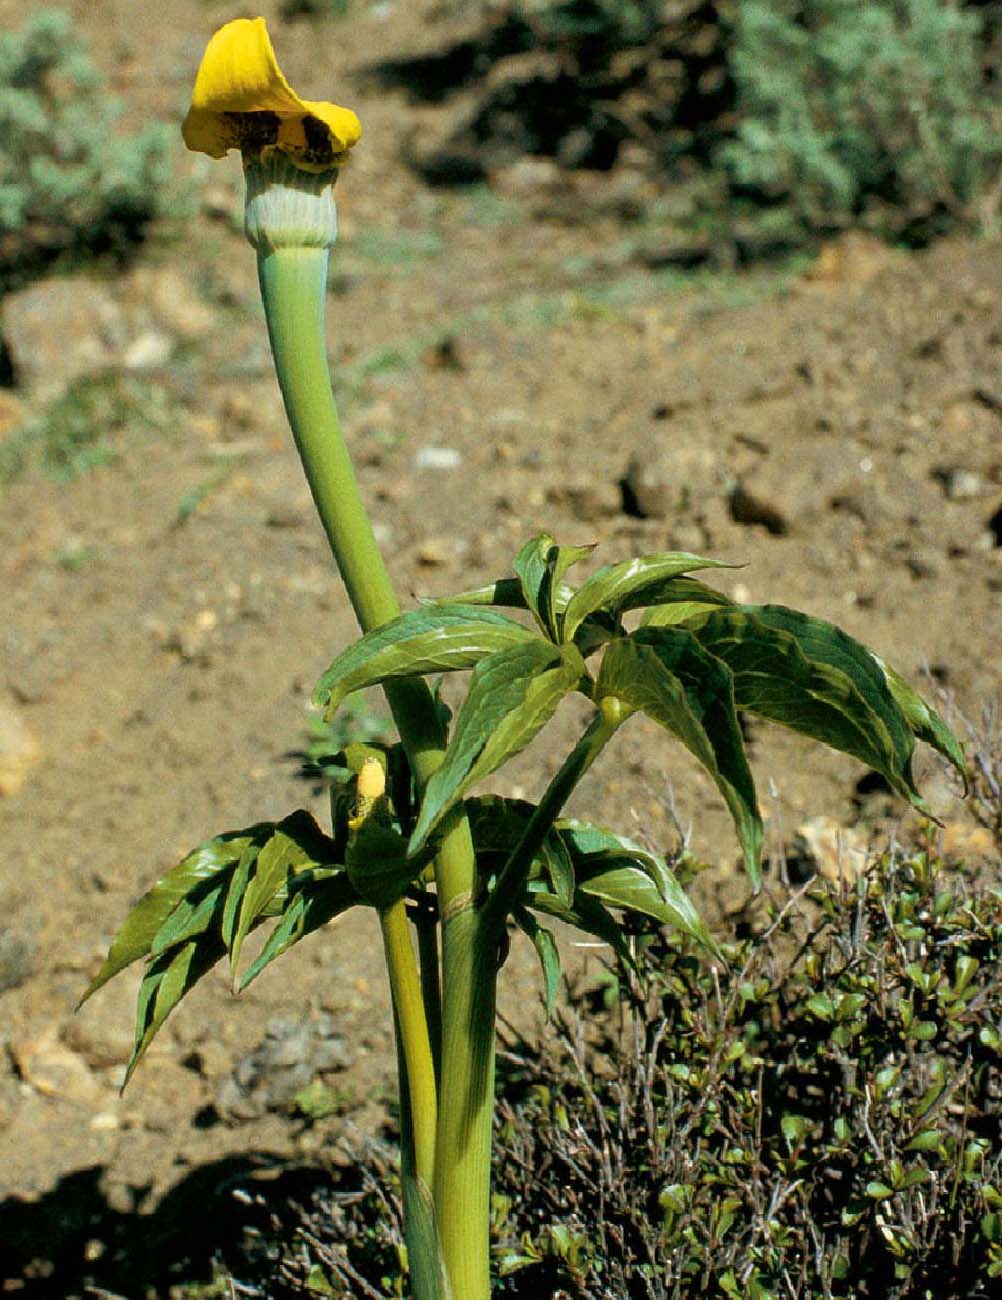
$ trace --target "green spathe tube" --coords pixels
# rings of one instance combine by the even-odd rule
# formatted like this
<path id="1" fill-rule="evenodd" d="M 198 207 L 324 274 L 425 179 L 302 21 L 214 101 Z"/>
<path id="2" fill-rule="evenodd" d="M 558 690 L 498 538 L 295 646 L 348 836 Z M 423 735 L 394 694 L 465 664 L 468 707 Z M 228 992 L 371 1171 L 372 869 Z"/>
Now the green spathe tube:
<path id="1" fill-rule="evenodd" d="M 402 1086 L 402 1143 L 406 1155 L 405 1214 L 415 1300 L 487 1300 L 489 1293 L 489 1189 L 493 1078 L 495 952 L 479 941 L 480 921 L 475 907 L 476 863 L 467 818 L 458 810 L 443 822 L 435 867 L 438 905 L 442 916 L 442 1042 L 432 1047 L 403 899 L 380 914 L 394 1008 Z M 305 173 L 279 154 L 244 159 L 248 185 L 245 229 L 258 254 L 259 279 L 272 350 L 288 419 L 315 503 L 361 627 L 368 632 L 399 614 L 399 605 L 369 520 L 341 431 L 326 357 L 325 314 L 328 257 L 338 231 L 332 187 L 337 172 Z M 445 739 L 430 690 L 422 679 L 387 682 L 386 694 L 419 786 L 423 788 L 442 760 Z M 440 1060 L 440 1086 L 436 1088 L 436 1059 Z"/>

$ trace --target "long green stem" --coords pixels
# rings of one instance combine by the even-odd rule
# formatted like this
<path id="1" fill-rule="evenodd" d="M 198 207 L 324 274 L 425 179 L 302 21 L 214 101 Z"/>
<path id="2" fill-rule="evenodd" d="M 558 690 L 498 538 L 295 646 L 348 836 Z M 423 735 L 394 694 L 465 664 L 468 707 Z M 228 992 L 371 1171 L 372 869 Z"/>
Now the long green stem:
<path id="1" fill-rule="evenodd" d="M 491 967 L 487 993 L 473 988 L 486 977 L 486 962 L 477 951 L 475 914 L 476 864 L 467 820 L 457 811 L 444 826 L 435 866 L 439 905 L 443 919 L 443 1015 L 440 1113 L 435 1161 L 435 1205 L 453 1300 L 488 1300 L 489 1159 L 492 1112 L 494 971 Z M 340 428 L 327 365 L 324 328 L 327 255 L 325 248 L 276 248 L 258 254 L 259 279 L 276 367 L 288 417 L 313 496 L 362 630 L 374 628 L 394 617 L 400 609 L 368 519 Z M 441 763 L 444 741 L 431 693 L 421 680 L 387 683 L 386 695 L 418 782 L 423 786 Z M 426 1028 L 420 1050 L 432 1059 Z"/>

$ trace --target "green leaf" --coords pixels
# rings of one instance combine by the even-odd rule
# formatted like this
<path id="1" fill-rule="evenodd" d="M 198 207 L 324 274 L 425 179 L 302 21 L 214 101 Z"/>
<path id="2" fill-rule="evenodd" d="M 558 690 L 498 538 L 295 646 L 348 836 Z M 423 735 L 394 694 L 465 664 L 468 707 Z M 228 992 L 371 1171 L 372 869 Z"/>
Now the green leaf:
<path id="1" fill-rule="evenodd" d="M 918 797 L 910 770 L 914 741 L 911 730 L 889 687 L 884 671 L 870 650 L 833 624 L 781 605 L 744 606 L 746 611 L 768 627 L 791 633 L 810 662 L 827 665 L 841 672 L 852 682 L 873 712 L 883 723 L 891 739 L 897 769 L 911 796 Z"/>
<path id="2" fill-rule="evenodd" d="M 253 844 L 245 851 L 229 879 L 220 927 L 221 936 L 228 950 L 232 950 L 233 943 L 239 919 L 240 909 L 247 886 L 261 846 Z"/>
<path id="3" fill-rule="evenodd" d="M 418 852 L 442 817 L 474 783 L 490 774 L 529 743 L 552 716 L 562 698 L 577 686 L 585 669 L 579 653 L 571 647 L 561 650 L 535 637 L 531 641 L 485 658 L 474 670 L 467 695 L 457 715 L 442 764 L 427 784 L 420 815 L 411 840 L 410 853 Z"/>
<path id="4" fill-rule="evenodd" d="M 690 934 L 717 956 L 720 952 L 715 942 L 706 930 L 696 909 L 682 889 L 664 858 L 646 850 L 628 837 L 591 823 L 573 819 L 560 819 L 554 825 L 570 854 L 579 883 L 624 866 L 637 868 L 653 882 L 665 905 L 673 908 L 679 919 L 670 923 Z"/>
<path id="5" fill-rule="evenodd" d="M 533 804 L 523 800 L 509 799 L 496 795 L 489 794 L 465 799 L 463 805 L 469 823 L 477 859 L 488 873 L 499 869 L 519 842 L 535 809 Z M 548 887 L 566 903 L 572 901 L 574 886 L 574 867 L 565 844 L 556 829 L 551 827 L 541 848 L 531 865 L 530 876 L 534 880 L 545 876 Z"/>
<path id="6" fill-rule="evenodd" d="M 242 992 L 270 963 L 295 944 L 362 900 L 348 878 L 347 872 L 341 869 L 320 868 L 304 871 L 291 882 L 283 911 L 260 953 L 248 968 L 239 983 Z"/>
<path id="7" fill-rule="evenodd" d="M 207 933 L 153 959 L 145 973 L 140 988 L 137 1006 L 136 1039 L 122 1085 L 124 1089 L 142 1056 L 170 1013 L 181 999 L 224 954 L 225 949 L 219 937 Z"/>
<path id="8" fill-rule="evenodd" d="M 532 539 L 521 548 L 513 563 L 513 568 L 520 583 L 526 606 L 533 615 L 543 634 L 553 639 L 552 618 L 552 588 L 551 584 L 552 568 L 548 563 L 548 556 L 555 547 L 555 541 L 548 533 L 542 533 Z"/>
<path id="9" fill-rule="evenodd" d="M 231 870 L 250 843 L 264 842 L 273 829 L 273 823 L 264 823 L 247 829 L 217 836 L 198 847 L 151 888 L 130 912 L 111 945 L 107 958 L 81 999 L 81 1004 L 115 975 L 139 958 L 147 954 L 158 932 L 179 904 L 203 882 Z"/>
<path id="10" fill-rule="evenodd" d="M 962 777 L 966 786 L 969 774 L 963 748 L 952 731 L 937 712 L 916 692 L 898 672 L 871 651 L 873 657 L 882 671 L 890 691 L 915 736 L 933 748 L 947 759 Z"/>
<path id="11" fill-rule="evenodd" d="M 394 827 L 368 821 L 361 826 L 351 839 L 347 853 L 347 864 L 349 878 L 363 901 L 382 910 L 402 897 L 433 855 L 430 849 L 413 857 L 407 857 L 408 841 Z"/>
<path id="12" fill-rule="evenodd" d="M 221 916 L 225 897 L 225 881 L 215 878 L 197 885 L 179 904 L 158 931 L 150 945 L 149 956 L 154 959 L 167 951 L 218 927 L 215 924 Z"/>
<path id="13" fill-rule="evenodd" d="M 687 625 L 703 646 L 732 669 L 736 707 L 804 734 L 855 757 L 885 777 L 892 786 L 914 803 L 917 799 L 907 758 L 903 769 L 899 757 L 902 733 L 907 731 L 898 708 L 885 687 L 882 697 L 871 691 L 869 700 L 846 672 L 823 659 L 809 658 L 796 636 L 781 627 L 770 625 L 747 608 L 702 614 Z M 898 746 L 892 738 L 892 730 L 898 737 Z"/>
<path id="14" fill-rule="evenodd" d="M 321 830 L 313 818 L 305 811 L 298 811 L 277 824 L 273 834 L 257 855 L 253 870 L 240 900 L 238 918 L 231 938 L 227 937 L 230 954 L 231 973 L 235 975 L 245 937 L 262 917 L 269 903 L 292 876 L 308 867 L 333 866 L 333 843 Z"/>
<path id="15" fill-rule="evenodd" d="M 572 904 L 567 906 L 546 888 L 544 881 L 528 881 L 523 898 L 524 906 L 565 923 L 593 936 L 609 946 L 628 968 L 634 966 L 634 959 L 620 926 L 612 915 L 598 900 L 577 890 Z"/>
<path id="16" fill-rule="evenodd" d="M 567 848 L 557 831 L 552 828 L 540 848 L 538 859 L 555 895 L 568 905 L 572 902 L 576 882 L 574 865 Z"/>
<path id="17" fill-rule="evenodd" d="M 521 583 L 515 577 L 501 579 L 479 587 L 466 590 L 458 594 L 429 601 L 430 605 L 439 606 L 457 604 L 476 606 L 493 606 L 526 609 L 527 605 Z"/>
<path id="18" fill-rule="evenodd" d="M 321 676 L 313 693 L 314 704 L 326 707 L 328 716 L 346 696 L 356 690 L 395 678 L 427 673 L 443 673 L 470 668 L 488 655 L 537 639 L 533 631 L 506 616 L 481 607 L 451 604 L 442 606 L 426 606 L 404 614 L 367 634 L 344 650 Z"/>
<path id="19" fill-rule="evenodd" d="M 528 608 L 522 585 L 517 577 L 503 579 L 447 597 L 432 601 L 427 603 L 437 606 L 456 604 L 476 606 L 491 606 L 524 609 Z M 563 610 L 573 594 L 573 589 L 568 583 L 560 582 L 554 586 L 554 602 L 558 610 Z"/>
<path id="20" fill-rule="evenodd" d="M 519 580 L 525 605 L 532 612 L 544 634 L 554 641 L 558 640 L 558 616 L 564 603 L 561 599 L 564 587 L 562 579 L 571 566 L 584 558 L 594 549 L 591 545 L 572 547 L 559 546 L 549 534 L 542 533 L 525 544 L 516 557 L 513 566 Z"/>
<path id="21" fill-rule="evenodd" d="M 656 882 L 646 870 L 630 861 L 620 865 L 597 870 L 587 878 L 579 881 L 578 891 L 609 906 L 643 914 L 686 933 L 716 955 L 719 950 L 693 905 L 666 866 L 664 876 Z"/>
<path id="22" fill-rule="evenodd" d="M 667 584 L 680 575 L 694 569 L 713 567 L 734 567 L 683 552 L 654 554 L 602 567 L 579 588 L 568 604 L 564 613 L 562 639 L 570 641 L 586 616 L 602 610 L 616 617 L 627 610 L 659 603 Z"/>
<path id="23" fill-rule="evenodd" d="M 505 858 L 520 838 L 534 810 L 534 805 L 525 800 L 508 798 L 489 793 L 468 798 L 464 802 L 464 811 L 469 821 L 473 842 L 478 858 L 485 857 Z"/>
<path id="24" fill-rule="evenodd" d="M 752 776 L 748 766 L 735 707 L 734 686 L 729 668 L 705 650 L 689 631 L 679 628 L 643 628 L 614 642 L 607 649 L 596 686 L 599 696 L 611 695 L 640 710 L 678 737 L 712 776 L 732 813 L 744 854 L 746 868 L 757 889 L 760 881 L 760 858 L 763 833 Z"/>
<path id="25" fill-rule="evenodd" d="M 733 607 L 734 602 L 723 593 L 695 579 L 683 576 L 668 581 L 660 591 L 659 599 L 661 603 L 648 607 L 641 616 L 640 626 L 671 626 L 686 622 L 698 614 L 710 612 L 719 607 Z"/>
<path id="26" fill-rule="evenodd" d="M 405 1239 L 412 1292 L 423 1300 L 451 1300 L 452 1294 L 446 1271 L 439 1241 L 436 1214 L 431 1193 L 425 1183 L 417 1176 L 413 1166 L 413 1158 L 409 1153 L 405 1144 L 401 1162 L 401 1187 L 405 1209 Z"/>
<path id="27" fill-rule="evenodd" d="M 558 992 L 561 972 L 561 965 L 558 947 L 551 931 L 540 925 L 531 912 L 525 907 L 517 907 L 514 912 L 514 918 L 518 926 L 533 942 L 542 970 L 544 980 L 546 1013 L 547 1020 L 552 1014 Z"/>

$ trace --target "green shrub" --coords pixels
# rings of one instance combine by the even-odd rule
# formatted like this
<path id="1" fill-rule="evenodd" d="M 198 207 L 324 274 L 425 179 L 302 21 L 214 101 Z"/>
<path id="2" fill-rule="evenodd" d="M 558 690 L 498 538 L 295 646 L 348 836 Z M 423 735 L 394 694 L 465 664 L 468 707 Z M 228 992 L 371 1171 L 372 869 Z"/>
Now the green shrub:
<path id="1" fill-rule="evenodd" d="M 516 1051 L 506 1084 L 497 1174 L 500 1271 L 513 1279 L 507 1294 L 564 1295 L 599 1300 L 714 1298 L 959 1300 L 996 1294 L 1002 1267 L 1002 978 L 1002 896 L 921 855 L 905 861 L 886 859 L 854 888 L 818 887 L 760 938 L 732 946 L 728 970 L 715 970 L 658 938 L 639 955 L 640 992 L 618 988 L 626 1026 L 611 1016 L 604 1041 L 584 1043 L 584 1023 L 572 1013 L 561 1026 L 560 1053 Z"/>
<path id="2" fill-rule="evenodd" d="M 63 11 L 42 9 L 28 18 L 20 32 L 0 34 L 0 291 L 36 272 L 60 253 L 123 254 L 140 239 L 145 227 L 166 203 L 170 130 L 156 123 L 129 137 L 116 132 L 117 105 L 103 91 L 101 79 L 76 35 L 71 17 Z"/>
<path id="3" fill-rule="evenodd" d="M 739 119 L 735 136 L 717 154 L 737 186 L 761 199 L 782 204 L 802 227 L 813 230 L 837 228 L 863 218 L 889 231 L 922 240 L 956 223 L 972 225 L 978 222 L 978 203 L 1002 160 L 999 100 L 990 96 L 981 71 L 981 19 L 948 0 L 763 0 L 745 0 L 737 8 L 729 60 L 738 91 Z"/>
<path id="4" fill-rule="evenodd" d="M 593 39 L 601 41 L 608 52 L 652 41 L 664 21 L 668 7 L 660 0 L 522 0 L 521 10 L 537 24 L 537 29 L 550 41 Z"/>

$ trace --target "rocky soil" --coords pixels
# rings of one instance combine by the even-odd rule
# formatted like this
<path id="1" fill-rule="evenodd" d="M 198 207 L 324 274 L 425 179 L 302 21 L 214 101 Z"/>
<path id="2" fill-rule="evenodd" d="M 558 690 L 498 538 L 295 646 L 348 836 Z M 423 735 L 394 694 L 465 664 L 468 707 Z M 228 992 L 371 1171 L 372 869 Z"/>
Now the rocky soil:
<path id="1" fill-rule="evenodd" d="M 322 818 L 326 797 L 303 772 L 312 681 L 355 632 L 286 432 L 257 299 L 253 258 L 239 233 L 239 166 L 182 159 L 193 213 L 155 233 L 138 264 L 120 274 L 64 273 L 8 296 L 0 310 L 10 380 L 0 392 L 0 449 L 23 448 L 23 468 L 0 493 L 0 1145 L 0 1284 L 6 1292 L 44 1296 L 111 1293 L 84 1289 L 118 1224 L 251 1153 L 313 1160 L 341 1136 L 381 1124 L 395 1089 L 376 928 L 352 914 L 290 955 L 237 1002 L 214 973 L 169 1022 L 123 1098 L 117 1089 L 129 1050 L 136 977 L 120 978 L 78 1014 L 74 1007 L 130 902 L 207 834 L 307 807 Z M 367 137 L 337 189 L 343 236 L 334 259 L 328 313 L 330 348 L 350 440 L 394 578 L 407 597 L 446 593 L 504 574 L 518 545 L 543 526 L 566 542 L 597 541 L 596 563 L 659 549 L 690 549 L 745 565 L 714 579 L 743 600 L 782 601 L 839 622 L 927 688 L 961 728 L 998 700 L 1002 604 L 1002 260 L 998 243 L 952 242 L 912 256 L 852 237 L 801 263 L 736 274 L 653 270 L 635 255 L 656 185 L 625 163 L 612 173 L 561 172 L 551 163 L 516 161 L 473 189 L 430 189 L 405 163 L 414 138 L 447 136 L 456 107 L 420 107 L 373 85 L 369 64 L 427 48 L 460 29 L 425 4 L 359 4 L 341 22 L 272 24 L 286 72 L 303 93 L 338 97 L 360 111 Z M 756 727 L 751 750 L 768 819 L 776 889 L 788 859 L 829 870 L 856 869 L 871 844 L 921 831 L 854 763 Z M 577 807 L 671 849 L 683 834 L 711 867 L 700 883 L 701 898 L 724 928 L 748 918 L 728 817 L 679 749 L 637 721 L 579 794 Z M 191 0 L 141 4 L 71 5 L 134 122 L 180 112 L 205 38 L 231 11 Z M 997 862 L 997 848 L 932 757 L 920 765 L 950 853 Z M 504 793 L 537 791 L 580 719 L 573 707 L 500 778 Z M 532 958 L 517 947 L 503 981 L 505 1010 L 525 1021 L 538 997 Z M 100 432 L 48 449 L 39 428 L 80 429 Z M 0 0 L 0 22 L 15 22 L 22 6 Z"/>

